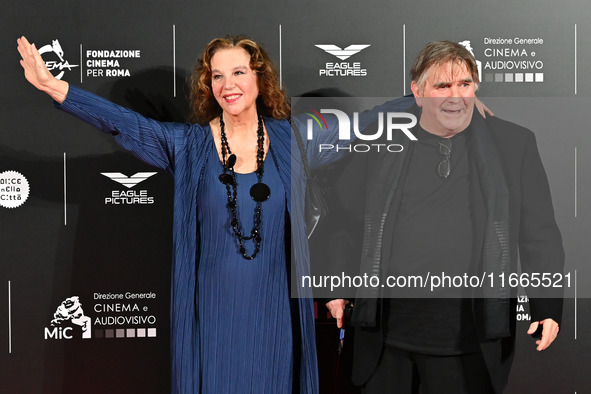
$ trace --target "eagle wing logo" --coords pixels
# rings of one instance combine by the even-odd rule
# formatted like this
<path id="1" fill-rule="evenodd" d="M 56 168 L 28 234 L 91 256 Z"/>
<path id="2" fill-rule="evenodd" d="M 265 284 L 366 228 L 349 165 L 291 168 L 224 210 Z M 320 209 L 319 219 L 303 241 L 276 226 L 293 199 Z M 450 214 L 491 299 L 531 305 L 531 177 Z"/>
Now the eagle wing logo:
<path id="1" fill-rule="evenodd" d="M 314 45 L 317 47 L 334 56 L 335 56 L 341 60 L 345 60 L 354 55 L 358 53 L 371 45 L 360 44 L 356 44 L 350 45 L 343 49 L 335 45 L 331 44 L 327 44 L 325 45 Z"/>
<path id="2" fill-rule="evenodd" d="M 131 188 L 142 182 L 152 176 L 158 172 L 139 172 L 129 177 L 119 172 L 106 172 L 101 174 L 109 178 L 114 181 L 119 183 L 127 187 L 127 188 Z"/>

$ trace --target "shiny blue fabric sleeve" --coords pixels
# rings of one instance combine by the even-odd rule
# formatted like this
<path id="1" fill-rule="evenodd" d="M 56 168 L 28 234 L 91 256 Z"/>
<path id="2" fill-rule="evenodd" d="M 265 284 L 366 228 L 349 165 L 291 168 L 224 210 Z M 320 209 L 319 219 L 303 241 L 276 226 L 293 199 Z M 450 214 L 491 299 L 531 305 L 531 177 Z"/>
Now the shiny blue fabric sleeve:
<path id="1" fill-rule="evenodd" d="M 55 102 L 56 108 L 73 115 L 105 132 L 113 134 L 120 145 L 147 163 L 173 173 L 175 168 L 175 153 L 182 148 L 187 137 L 191 133 L 196 133 L 198 137 L 203 135 L 203 128 L 197 125 L 161 122 L 147 118 L 131 110 L 116 104 L 108 100 L 72 85 L 70 85 L 66 100 L 60 104 Z"/>

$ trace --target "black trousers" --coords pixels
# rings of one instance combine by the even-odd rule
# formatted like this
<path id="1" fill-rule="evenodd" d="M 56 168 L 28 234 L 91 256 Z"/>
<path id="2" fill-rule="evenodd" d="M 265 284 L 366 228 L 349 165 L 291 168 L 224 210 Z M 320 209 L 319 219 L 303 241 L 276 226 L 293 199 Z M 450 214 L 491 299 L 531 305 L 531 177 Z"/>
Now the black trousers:
<path id="1" fill-rule="evenodd" d="M 380 360 L 374 373 L 361 391 L 366 394 L 494 394 L 489 375 L 481 352 L 451 356 L 428 355 L 409 352 L 389 345 L 385 345 Z"/>

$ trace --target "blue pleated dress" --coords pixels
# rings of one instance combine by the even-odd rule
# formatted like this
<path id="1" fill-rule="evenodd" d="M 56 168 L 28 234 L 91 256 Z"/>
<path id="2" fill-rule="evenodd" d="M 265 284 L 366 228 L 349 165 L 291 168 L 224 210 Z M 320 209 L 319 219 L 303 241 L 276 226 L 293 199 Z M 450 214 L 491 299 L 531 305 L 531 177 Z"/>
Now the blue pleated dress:
<path id="1" fill-rule="evenodd" d="M 231 215 L 227 205 L 226 187 L 217 180 L 223 169 L 216 151 L 212 149 L 207 161 L 198 198 L 198 217 L 200 232 L 200 250 L 197 291 L 200 344 L 199 352 L 201 392 L 205 394 L 234 393 L 248 393 L 291 394 L 293 362 L 293 349 L 285 249 L 285 212 L 286 208 L 285 191 L 272 155 L 268 154 L 265 159 L 263 180 L 271 189 L 270 199 L 262 203 L 261 248 L 255 259 L 249 261 L 240 256 L 238 243 L 230 225 Z M 249 234 L 253 225 L 255 203 L 249 195 L 250 187 L 258 181 L 255 173 L 244 174 L 236 174 L 237 186 L 238 215 L 243 234 Z M 245 240 L 244 244 L 249 255 L 254 251 L 254 242 Z"/>

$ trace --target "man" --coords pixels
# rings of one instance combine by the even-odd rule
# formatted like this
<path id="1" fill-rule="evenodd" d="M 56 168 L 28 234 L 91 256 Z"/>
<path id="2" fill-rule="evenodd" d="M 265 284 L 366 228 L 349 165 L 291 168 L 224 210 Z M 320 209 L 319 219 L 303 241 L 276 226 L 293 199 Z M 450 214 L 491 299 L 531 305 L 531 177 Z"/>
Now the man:
<path id="1" fill-rule="evenodd" d="M 401 276 L 424 272 L 487 273 L 496 278 L 516 272 L 519 252 L 522 271 L 528 273 L 561 272 L 564 260 L 561 236 L 555 222 L 548 183 L 537 149 L 534 135 L 528 130 L 495 117 L 483 118 L 474 114 L 475 91 L 478 87 L 478 70 L 473 56 L 460 44 L 443 41 L 430 43 L 421 51 L 411 70 L 411 88 L 416 100 L 419 125 L 411 130 L 419 140 L 411 143 L 402 136 L 403 153 L 362 157 L 365 161 L 343 177 L 350 181 L 356 171 L 364 185 L 348 186 L 349 190 L 365 190 L 363 201 L 363 246 L 361 254 L 361 273 L 378 273 L 383 284 L 387 276 Z M 363 288 L 358 291 L 352 318 L 355 331 L 353 383 L 363 386 L 364 393 L 418 393 L 420 385 L 422 393 L 501 393 L 507 383 L 515 342 L 515 289 L 502 288 L 497 283 L 483 289 L 471 289 L 468 298 L 443 291 L 435 298 L 394 298 L 382 288 Z M 562 300 L 558 298 L 530 298 L 531 323 L 527 334 L 533 334 L 541 327 L 541 338 L 536 341 L 538 351 L 546 349 L 556 337 L 562 312 Z M 346 300 L 336 299 L 326 304 L 341 327 Z M 343 246 L 341 256 L 334 256 L 339 262 L 352 253 Z"/>

